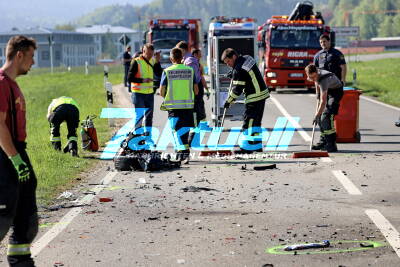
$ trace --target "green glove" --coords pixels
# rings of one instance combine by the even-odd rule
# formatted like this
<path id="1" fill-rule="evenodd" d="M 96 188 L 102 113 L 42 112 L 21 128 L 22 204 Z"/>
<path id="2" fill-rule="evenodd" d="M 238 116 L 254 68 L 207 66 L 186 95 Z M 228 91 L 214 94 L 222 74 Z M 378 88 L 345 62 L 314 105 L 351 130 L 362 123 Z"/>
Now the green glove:
<path id="1" fill-rule="evenodd" d="M 22 182 L 26 182 L 30 177 L 30 171 L 28 166 L 22 159 L 20 155 L 21 154 L 16 154 L 15 156 L 9 157 L 13 164 L 18 174 L 19 181 Z"/>

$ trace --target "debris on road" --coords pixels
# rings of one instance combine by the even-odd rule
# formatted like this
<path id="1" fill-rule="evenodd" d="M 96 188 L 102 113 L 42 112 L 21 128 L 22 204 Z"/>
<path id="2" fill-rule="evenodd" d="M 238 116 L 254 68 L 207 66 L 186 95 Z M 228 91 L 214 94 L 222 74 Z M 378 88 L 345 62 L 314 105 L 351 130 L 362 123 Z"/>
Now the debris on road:
<path id="1" fill-rule="evenodd" d="M 72 208 L 81 207 L 90 206 L 90 204 L 59 204 L 61 205 L 56 205 L 47 207 L 43 207 L 45 210 L 50 211 L 56 211 L 61 209 L 65 209 Z"/>
<path id="2" fill-rule="evenodd" d="M 254 166 L 253 169 L 258 171 L 270 169 L 276 169 L 276 167 L 277 169 L 276 164 L 271 164 L 267 165 L 259 166 Z"/>
<path id="3" fill-rule="evenodd" d="M 70 199 L 73 195 L 73 193 L 68 191 L 66 191 L 62 193 L 56 198 L 59 199 Z"/>
<path id="4" fill-rule="evenodd" d="M 99 197 L 99 202 L 112 202 L 113 200 L 113 198 L 105 197 L 101 197 L 100 199 Z"/>
<path id="5" fill-rule="evenodd" d="M 375 246 L 371 243 L 360 243 L 360 246 L 363 247 L 373 247 Z"/>
<path id="6" fill-rule="evenodd" d="M 299 250 L 315 248 L 325 248 L 330 246 L 330 242 L 327 240 L 322 241 L 324 242 L 318 243 L 309 243 L 290 245 L 285 247 L 284 250 L 287 251 Z"/>
<path id="7" fill-rule="evenodd" d="M 185 264 L 185 260 L 183 259 L 178 259 L 177 262 L 179 264 Z"/>
<path id="8" fill-rule="evenodd" d="M 180 189 L 184 191 L 185 192 L 192 192 L 209 191 L 218 191 L 218 190 L 206 187 L 199 187 L 193 186 L 189 186 L 187 187 L 182 188 Z"/>

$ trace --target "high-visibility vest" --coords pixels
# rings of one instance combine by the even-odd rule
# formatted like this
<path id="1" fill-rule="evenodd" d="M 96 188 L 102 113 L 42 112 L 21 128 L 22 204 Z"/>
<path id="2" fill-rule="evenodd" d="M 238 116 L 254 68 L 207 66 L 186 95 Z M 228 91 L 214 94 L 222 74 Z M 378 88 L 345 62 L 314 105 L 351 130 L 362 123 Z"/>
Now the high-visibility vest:
<path id="1" fill-rule="evenodd" d="M 194 73 L 192 68 L 181 64 L 175 64 L 165 69 L 165 71 L 168 83 L 167 90 L 163 105 L 167 110 L 178 109 L 194 109 L 194 96 L 193 85 Z"/>
<path id="2" fill-rule="evenodd" d="M 57 107 L 63 104 L 69 104 L 74 105 L 79 111 L 79 107 L 77 103 L 74 99 L 70 97 L 63 96 L 52 100 L 51 104 L 50 104 L 48 109 L 49 113 L 53 112 Z"/>
<path id="3" fill-rule="evenodd" d="M 149 78 L 153 79 L 154 78 L 154 74 L 153 67 L 155 63 L 155 59 L 151 58 L 149 62 L 152 66 L 151 66 L 144 60 L 142 56 L 139 57 L 134 59 L 138 64 L 138 70 L 136 74 L 135 73 L 135 78 L 143 78 L 141 79 Z M 153 86 L 153 82 L 149 82 L 147 83 L 132 83 L 132 91 L 136 93 L 148 94 L 152 94 L 154 91 Z"/>

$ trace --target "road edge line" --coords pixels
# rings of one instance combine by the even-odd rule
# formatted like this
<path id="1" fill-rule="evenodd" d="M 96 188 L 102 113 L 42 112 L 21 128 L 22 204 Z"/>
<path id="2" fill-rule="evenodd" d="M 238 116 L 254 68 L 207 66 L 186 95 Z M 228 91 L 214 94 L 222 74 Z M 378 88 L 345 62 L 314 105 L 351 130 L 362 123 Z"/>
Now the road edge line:
<path id="1" fill-rule="evenodd" d="M 395 109 L 393 110 L 400 111 L 400 108 L 394 106 L 389 104 L 384 103 L 380 101 L 374 99 L 370 97 L 364 96 L 360 96 L 362 100 L 363 99 L 366 100 L 370 102 L 384 106 L 388 108 Z"/>
<path id="2" fill-rule="evenodd" d="M 350 195 L 362 195 L 362 193 L 354 184 L 351 180 L 344 175 L 343 171 L 339 170 L 332 170 L 333 175 L 337 178 L 337 179 L 347 191 Z"/>

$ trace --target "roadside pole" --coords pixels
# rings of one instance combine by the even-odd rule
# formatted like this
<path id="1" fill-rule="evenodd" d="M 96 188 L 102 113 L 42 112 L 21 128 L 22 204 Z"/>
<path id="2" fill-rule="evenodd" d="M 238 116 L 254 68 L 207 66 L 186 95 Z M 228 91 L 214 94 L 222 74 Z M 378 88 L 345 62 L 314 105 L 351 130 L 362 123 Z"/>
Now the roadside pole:
<path id="1" fill-rule="evenodd" d="M 112 85 L 109 81 L 108 83 L 108 75 L 109 71 L 108 66 L 104 66 L 104 85 L 106 92 L 107 102 L 107 106 L 108 108 L 112 108 L 113 104 L 113 100 Z M 115 127 L 115 123 L 113 118 L 109 118 L 108 121 L 109 127 Z"/>

